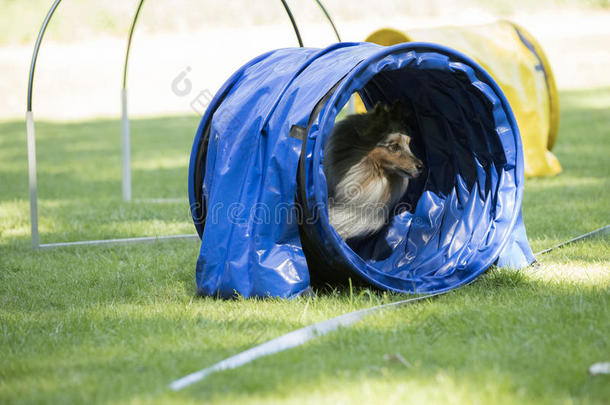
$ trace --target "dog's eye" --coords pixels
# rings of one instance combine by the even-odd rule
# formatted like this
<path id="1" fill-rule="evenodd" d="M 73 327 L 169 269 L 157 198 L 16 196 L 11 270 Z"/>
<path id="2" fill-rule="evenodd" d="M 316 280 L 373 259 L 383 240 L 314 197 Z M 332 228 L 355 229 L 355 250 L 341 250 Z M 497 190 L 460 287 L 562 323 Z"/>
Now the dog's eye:
<path id="1" fill-rule="evenodd" d="M 394 143 L 388 146 L 388 149 L 392 152 L 399 152 L 400 150 L 400 146 L 398 144 Z"/>

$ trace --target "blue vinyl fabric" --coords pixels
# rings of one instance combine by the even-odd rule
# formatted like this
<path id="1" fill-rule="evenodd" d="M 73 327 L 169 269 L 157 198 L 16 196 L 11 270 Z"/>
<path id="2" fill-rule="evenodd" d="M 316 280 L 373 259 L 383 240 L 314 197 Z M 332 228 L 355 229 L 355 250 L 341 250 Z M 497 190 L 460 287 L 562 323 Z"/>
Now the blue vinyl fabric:
<path id="1" fill-rule="evenodd" d="M 376 287 L 398 292 L 425 293 L 446 291 L 472 281 L 494 263 L 519 269 L 534 261 L 521 216 L 524 168 L 520 134 L 509 105 L 497 84 L 476 62 L 452 49 L 428 43 L 409 43 L 386 47 L 368 43 L 339 43 L 324 49 L 300 48 L 280 49 L 261 55 L 238 70 L 216 94 L 202 119 L 193 144 L 189 172 L 189 196 L 194 222 L 202 241 L 196 268 L 196 283 L 200 294 L 230 297 L 240 294 L 245 297 L 291 297 L 306 291 L 311 281 L 333 283 L 351 278 Z M 339 111 L 357 91 L 368 108 L 380 101 L 390 103 L 399 98 L 417 120 L 412 149 L 426 164 L 427 174 L 411 182 L 401 204 L 405 208 L 392 217 L 387 227 L 366 241 L 343 241 L 328 222 L 327 190 L 323 167 L 323 149 Z"/>

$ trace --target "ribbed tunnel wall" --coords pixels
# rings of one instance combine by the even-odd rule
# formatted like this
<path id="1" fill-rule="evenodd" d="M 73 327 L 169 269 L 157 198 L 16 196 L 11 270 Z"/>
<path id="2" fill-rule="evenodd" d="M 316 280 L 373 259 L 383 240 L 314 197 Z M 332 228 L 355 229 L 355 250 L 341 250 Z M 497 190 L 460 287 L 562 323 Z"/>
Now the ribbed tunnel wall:
<path id="1" fill-rule="evenodd" d="M 198 289 L 203 295 L 292 296 L 303 292 L 310 284 L 341 283 L 348 279 L 399 292 L 436 292 L 451 289 L 473 280 L 495 262 L 519 268 L 533 261 L 521 219 L 521 202 L 523 179 L 523 158 L 518 128 L 506 99 L 493 79 L 476 63 L 458 52 L 434 44 L 412 43 L 386 47 L 365 43 L 340 43 L 325 49 L 298 48 L 273 51 L 254 59 L 235 73 L 217 94 L 203 118 L 194 141 L 189 174 L 190 205 L 202 243 L 196 271 Z M 380 233 L 369 239 L 348 246 L 328 223 L 326 182 L 323 169 L 325 144 L 339 112 L 353 92 L 358 92 L 368 108 L 377 102 L 401 99 L 416 123 L 413 150 L 426 163 L 427 175 L 411 182 L 402 202 L 405 209 L 397 213 Z"/>

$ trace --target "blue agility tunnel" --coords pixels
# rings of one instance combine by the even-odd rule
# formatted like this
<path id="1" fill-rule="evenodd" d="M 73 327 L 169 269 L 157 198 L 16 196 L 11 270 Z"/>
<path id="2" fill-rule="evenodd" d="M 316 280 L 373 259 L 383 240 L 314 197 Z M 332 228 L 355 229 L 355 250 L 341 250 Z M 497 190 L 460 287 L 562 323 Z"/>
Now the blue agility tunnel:
<path id="1" fill-rule="evenodd" d="M 443 292 L 471 282 L 493 264 L 520 268 L 534 262 L 521 217 L 524 170 L 520 134 L 510 107 L 498 85 L 476 62 L 452 49 L 428 43 L 409 43 L 388 47 L 365 43 L 339 43 L 324 49 L 301 48 L 281 49 L 261 55 L 238 70 L 215 95 L 198 128 L 190 158 L 189 191 L 192 216 L 202 242 L 196 269 L 196 278 L 199 294 L 229 297 L 239 294 L 246 297 L 291 297 L 306 291 L 310 285 L 334 285 L 350 280 L 395 292 L 418 293 Z M 382 231 L 365 241 L 347 244 L 329 224 L 326 180 L 323 169 L 325 146 L 338 114 L 356 91 L 368 109 L 379 101 L 401 100 L 417 121 L 412 150 L 425 162 L 427 174 L 410 183 L 401 203 L 402 211 L 396 212 Z"/>

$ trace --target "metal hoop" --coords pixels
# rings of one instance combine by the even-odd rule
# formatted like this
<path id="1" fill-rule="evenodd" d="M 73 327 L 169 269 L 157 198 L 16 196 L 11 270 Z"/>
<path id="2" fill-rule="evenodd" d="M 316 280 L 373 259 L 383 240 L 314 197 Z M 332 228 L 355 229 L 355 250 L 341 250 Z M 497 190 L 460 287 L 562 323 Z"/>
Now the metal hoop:
<path id="1" fill-rule="evenodd" d="M 31 234 L 32 247 L 36 249 L 40 247 L 51 247 L 55 245 L 68 245 L 71 243 L 40 245 L 39 237 L 38 222 L 37 180 L 36 165 L 35 130 L 32 110 L 33 86 L 36 64 L 43 38 L 51 19 L 62 0 L 55 0 L 47 13 L 39 31 L 35 44 L 29 70 L 27 96 L 26 123 L 27 139 L 30 206 Z M 127 71 L 132 40 L 134 32 L 144 1 L 140 0 L 130 27 L 123 69 L 121 100 L 122 105 L 121 130 L 122 154 L 123 167 L 122 178 L 123 200 L 131 201 L 131 185 L 130 160 L 129 120 L 127 112 Z M 285 0 L 280 0 L 290 20 L 300 47 L 303 47 L 303 42 L 296 22 L 290 8 Z M 339 42 L 340 37 L 330 16 L 320 1 L 315 0 L 331 25 Z M 82 242 L 75 242 L 75 244 L 82 244 Z M 157 237 L 161 239 L 165 237 Z"/>

